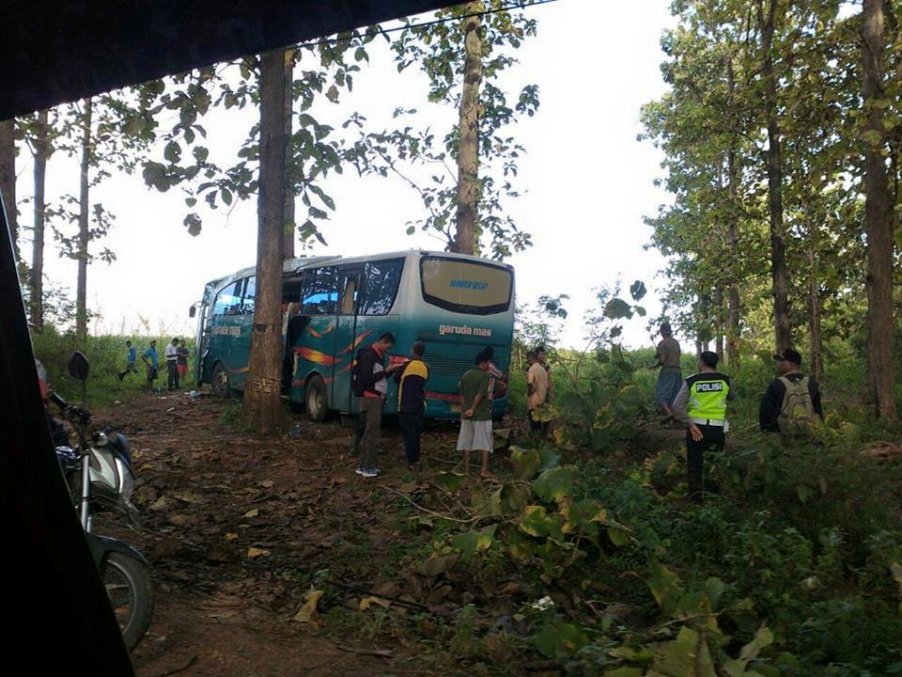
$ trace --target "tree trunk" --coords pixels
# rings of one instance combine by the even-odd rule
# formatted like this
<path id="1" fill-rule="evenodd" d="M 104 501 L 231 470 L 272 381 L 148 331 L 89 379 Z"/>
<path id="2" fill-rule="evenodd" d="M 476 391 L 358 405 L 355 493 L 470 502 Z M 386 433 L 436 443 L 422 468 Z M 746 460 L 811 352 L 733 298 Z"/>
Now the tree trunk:
<path id="1" fill-rule="evenodd" d="M 823 381 L 823 365 L 821 319 L 821 308 L 819 296 L 819 288 L 817 272 L 816 238 L 815 227 L 810 227 L 808 240 L 809 286 L 808 294 L 809 300 L 809 318 L 810 354 L 811 376 L 818 381 Z"/>
<path id="2" fill-rule="evenodd" d="M 878 417 L 887 421 L 895 421 L 897 416 L 894 394 L 893 332 L 894 316 L 892 289 L 893 274 L 892 259 L 894 244 L 892 214 L 886 165 L 882 152 L 885 147 L 885 134 L 883 108 L 874 104 L 883 97 L 884 63 L 884 20 L 882 0 L 863 0 L 862 26 L 863 94 L 866 118 L 865 174 L 864 181 L 866 211 L 868 322 L 868 384 Z"/>
<path id="3" fill-rule="evenodd" d="M 286 260 L 295 257 L 295 240 L 296 236 L 295 197 L 294 187 L 296 182 L 292 143 L 293 129 L 293 100 L 294 64 L 296 56 L 296 51 L 293 47 L 284 51 L 284 72 L 286 92 L 284 110 L 285 150 L 285 168 L 286 173 L 285 190 L 283 255 Z"/>
<path id="4" fill-rule="evenodd" d="M 18 246 L 17 242 L 18 232 L 15 163 L 15 141 L 14 137 L 15 125 L 14 119 L 0 121 L 0 196 L 5 209 L 14 251 L 18 259 Z"/>
<path id="5" fill-rule="evenodd" d="M 249 369 L 244 401 L 244 412 L 260 434 L 270 434 L 276 430 L 280 421 L 281 407 L 280 393 L 282 360 L 281 307 L 282 270 L 284 237 L 285 133 L 284 116 L 286 95 L 284 65 L 284 51 L 276 50 L 262 55 L 260 83 L 260 171 L 258 201 L 258 237 L 256 275 L 256 299 L 253 323 Z"/>
<path id="6" fill-rule="evenodd" d="M 80 172 L 79 215 L 78 222 L 79 228 L 77 258 L 76 323 L 76 339 L 83 344 L 87 335 L 87 309 L 86 305 L 87 289 L 87 275 L 89 236 L 89 171 L 91 156 L 93 99 L 89 98 L 84 102 Z"/>
<path id="7" fill-rule="evenodd" d="M 730 205 L 728 213 L 728 245 L 734 262 L 741 260 L 739 249 L 739 212 L 738 197 L 740 181 L 737 157 L 737 137 L 735 133 L 731 138 L 730 147 L 727 158 L 728 170 L 728 190 Z M 727 365 L 732 369 L 737 369 L 740 364 L 739 340 L 740 334 L 740 296 L 737 281 L 737 275 L 734 268 L 731 273 L 728 285 L 727 338 L 726 354 L 727 358 Z M 735 80 L 732 57 L 727 62 L 728 87 L 731 101 L 735 92 Z"/>
<path id="8" fill-rule="evenodd" d="M 468 16 L 464 21 L 465 45 L 464 79 L 459 112 L 458 185 L 455 238 L 451 250 L 459 253 L 476 254 L 478 250 L 478 236 L 479 156 L 478 115 L 480 90 L 482 77 L 482 53 L 481 20 L 479 16 Z M 467 14 L 477 13 L 484 10 L 482 2 L 471 2 L 466 5 Z"/>
<path id="9" fill-rule="evenodd" d="M 33 167 L 34 196 L 32 262 L 29 281 L 30 291 L 30 317 L 35 331 L 40 332 L 43 328 L 43 281 L 45 222 L 45 210 L 46 206 L 45 193 L 46 166 L 49 154 L 48 111 L 40 111 L 37 116 L 34 132 L 33 146 L 34 150 Z"/>
<path id="10" fill-rule="evenodd" d="M 769 0 L 768 12 L 765 18 L 763 0 L 758 1 L 758 19 L 761 38 L 762 60 L 762 71 L 765 87 L 765 107 L 768 138 L 767 166 L 772 276 L 774 307 L 774 319 L 776 346 L 778 350 L 791 347 L 792 343 L 784 232 L 782 196 L 782 186 L 783 174 L 781 148 L 781 132 L 778 118 L 777 85 L 773 59 L 773 39 L 775 28 L 775 17 L 778 0 Z"/>

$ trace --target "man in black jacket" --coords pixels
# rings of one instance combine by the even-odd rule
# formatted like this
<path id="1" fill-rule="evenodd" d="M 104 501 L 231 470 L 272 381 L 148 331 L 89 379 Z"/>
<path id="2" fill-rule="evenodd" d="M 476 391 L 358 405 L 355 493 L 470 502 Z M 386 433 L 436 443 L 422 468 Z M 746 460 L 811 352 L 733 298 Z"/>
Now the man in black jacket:
<path id="1" fill-rule="evenodd" d="M 799 352 L 793 349 L 785 349 L 774 355 L 777 365 L 778 377 L 771 382 L 761 401 L 759 412 L 759 425 L 761 430 L 766 432 L 787 433 L 781 429 L 779 419 L 787 389 L 787 381 L 790 386 L 805 382 L 813 411 L 822 421 L 824 416 L 821 401 L 821 394 L 817 382 L 813 379 L 804 375 L 801 371 L 802 358 Z"/>
<path id="2" fill-rule="evenodd" d="M 352 378 L 352 389 L 359 402 L 360 422 L 354 440 L 354 447 L 361 446 L 356 473 L 369 478 L 378 477 L 379 471 L 375 464 L 381 433 L 382 411 L 387 391 L 386 376 L 397 369 L 398 365 L 391 365 L 386 368 L 384 364 L 386 354 L 397 341 L 392 333 L 383 333 L 375 343 L 359 350 Z"/>

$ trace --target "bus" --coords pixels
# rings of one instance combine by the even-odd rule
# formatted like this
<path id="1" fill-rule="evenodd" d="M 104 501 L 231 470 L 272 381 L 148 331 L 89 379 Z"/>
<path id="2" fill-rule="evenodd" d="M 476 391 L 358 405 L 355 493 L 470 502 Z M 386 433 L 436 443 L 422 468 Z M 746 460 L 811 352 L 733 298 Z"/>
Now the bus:
<path id="1" fill-rule="evenodd" d="M 510 366 L 514 319 L 514 271 L 510 265 L 462 254 L 414 250 L 350 258 L 319 256 L 286 260 L 283 266 L 283 318 L 284 358 L 283 395 L 304 409 L 311 420 L 322 421 L 329 412 L 358 413 L 351 389 L 351 371 L 358 350 L 389 331 L 398 339 L 388 359 L 390 364 L 406 360 L 415 341 L 426 343 L 425 360 L 429 366 L 425 417 L 436 419 L 459 418 L 458 382 L 463 373 L 474 365 L 475 355 L 487 347 L 494 349 L 493 364 L 505 374 Z M 195 368 L 198 386 L 208 383 L 215 394 L 225 397 L 244 388 L 247 377 L 255 296 L 255 270 L 252 266 L 206 284 L 202 300 L 193 306 L 191 316 L 198 315 Z M 493 417 L 500 420 L 507 408 L 507 389 L 500 383 L 493 398 Z M 396 385 L 390 377 L 385 413 L 397 413 Z"/>

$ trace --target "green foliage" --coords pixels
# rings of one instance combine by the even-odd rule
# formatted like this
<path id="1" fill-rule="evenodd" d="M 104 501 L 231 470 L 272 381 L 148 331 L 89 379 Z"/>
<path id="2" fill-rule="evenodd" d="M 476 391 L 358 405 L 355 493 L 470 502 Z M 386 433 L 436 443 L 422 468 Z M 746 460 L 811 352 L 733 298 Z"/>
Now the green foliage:
<path id="1" fill-rule="evenodd" d="M 89 406 L 108 405 L 146 390 L 146 377 L 139 357 L 149 344 L 150 338 L 110 336 L 88 336 L 84 342 L 77 340 L 73 332 L 60 334 L 52 325 L 45 325 L 43 332 L 34 334 L 32 338 L 35 354 L 47 370 L 51 388 L 56 390 L 67 400 L 85 403 Z M 82 384 L 69 377 L 67 363 L 75 350 L 85 353 L 90 365 L 90 372 L 83 395 Z M 129 337 L 138 350 L 138 372 L 129 374 L 121 382 L 117 375 L 126 367 L 126 349 L 125 342 Z M 172 340 L 171 335 L 156 339 L 162 362 L 162 351 L 159 347 Z M 193 339 L 186 336 L 186 345 L 193 352 Z M 162 382 L 165 387 L 165 374 L 161 374 Z M 187 388 L 193 383 L 182 383 Z M 193 378 L 189 370 L 188 381 Z M 194 360 L 189 358 L 189 367 Z"/>

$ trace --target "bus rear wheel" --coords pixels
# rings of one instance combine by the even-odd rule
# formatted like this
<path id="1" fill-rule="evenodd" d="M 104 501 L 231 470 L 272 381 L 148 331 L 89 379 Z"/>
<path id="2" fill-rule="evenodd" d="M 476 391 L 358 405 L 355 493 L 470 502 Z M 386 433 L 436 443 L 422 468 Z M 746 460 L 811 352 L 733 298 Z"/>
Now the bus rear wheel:
<path id="1" fill-rule="evenodd" d="M 228 373 L 226 369 L 222 363 L 218 363 L 214 366 L 211 378 L 211 387 L 214 394 L 218 396 L 226 399 L 231 396 L 231 390 Z"/>
<path id="2" fill-rule="evenodd" d="M 324 382 L 321 376 L 314 374 L 306 383 L 304 396 L 306 412 L 309 419 L 316 422 L 320 422 L 325 419 L 328 411 L 326 387 Z"/>

